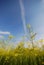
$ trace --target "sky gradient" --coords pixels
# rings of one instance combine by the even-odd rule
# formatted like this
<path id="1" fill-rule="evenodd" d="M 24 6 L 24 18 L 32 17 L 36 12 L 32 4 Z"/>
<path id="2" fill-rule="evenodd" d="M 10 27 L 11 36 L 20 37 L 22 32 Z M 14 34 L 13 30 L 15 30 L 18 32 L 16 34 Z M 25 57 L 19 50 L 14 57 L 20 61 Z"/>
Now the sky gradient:
<path id="1" fill-rule="evenodd" d="M 0 38 L 1 36 L 2 35 L 3 36 L 4 35 L 5 37 L 9 35 L 7 34 L 11 34 L 15 36 L 18 41 L 22 35 L 23 37 L 24 33 L 24 30 L 22 20 L 21 11 L 20 7 L 19 0 L 0 0 L 0 32 L 5 32 L 6 34 L 7 35 L 4 34 L 0 34 Z M 33 28 L 34 32 L 38 33 L 37 34 L 36 39 L 44 38 L 44 0 L 22 0 L 24 6 L 25 12 L 25 16 L 26 24 L 29 24 L 27 23 L 31 24 L 31 25 Z"/>

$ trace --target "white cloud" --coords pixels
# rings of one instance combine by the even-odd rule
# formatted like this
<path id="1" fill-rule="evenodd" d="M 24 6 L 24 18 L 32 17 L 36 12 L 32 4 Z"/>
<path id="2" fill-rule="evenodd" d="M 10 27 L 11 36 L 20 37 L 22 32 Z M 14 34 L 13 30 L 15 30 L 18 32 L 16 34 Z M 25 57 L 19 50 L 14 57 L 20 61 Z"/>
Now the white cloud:
<path id="1" fill-rule="evenodd" d="M 25 34 L 27 34 L 26 24 L 25 15 L 25 11 L 24 6 L 22 0 L 19 0 L 21 12 L 21 14 L 23 25 Z"/>
<path id="2" fill-rule="evenodd" d="M 11 32 L 4 31 L 0 31 L 0 34 L 9 35 L 10 33 Z"/>

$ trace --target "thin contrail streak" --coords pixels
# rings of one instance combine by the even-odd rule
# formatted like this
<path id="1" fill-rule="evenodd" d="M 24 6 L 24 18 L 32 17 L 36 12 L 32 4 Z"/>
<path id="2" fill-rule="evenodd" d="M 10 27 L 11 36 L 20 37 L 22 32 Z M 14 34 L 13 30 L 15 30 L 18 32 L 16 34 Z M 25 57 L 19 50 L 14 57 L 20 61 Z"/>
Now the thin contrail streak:
<path id="1" fill-rule="evenodd" d="M 19 0 L 21 12 L 22 20 L 24 29 L 25 35 L 27 34 L 26 27 L 25 15 L 25 13 L 24 6 L 22 0 Z"/>

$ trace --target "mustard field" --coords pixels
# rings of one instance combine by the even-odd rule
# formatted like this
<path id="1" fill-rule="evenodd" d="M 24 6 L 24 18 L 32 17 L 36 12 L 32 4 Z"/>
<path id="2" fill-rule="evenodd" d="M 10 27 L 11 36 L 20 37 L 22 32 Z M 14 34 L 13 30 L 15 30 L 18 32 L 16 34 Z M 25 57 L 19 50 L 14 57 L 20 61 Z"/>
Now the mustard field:
<path id="1" fill-rule="evenodd" d="M 28 48 L 30 47 L 25 48 L 23 44 L 22 43 L 22 42 L 19 44 L 14 48 L 13 49 L 9 47 L 7 49 L 5 48 L 0 48 L 0 65 L 44 65 L 44 49 L 35 47 L 33 48 Z M 44 48 L 44 47 L 43 46 L 43 48 Z"/>

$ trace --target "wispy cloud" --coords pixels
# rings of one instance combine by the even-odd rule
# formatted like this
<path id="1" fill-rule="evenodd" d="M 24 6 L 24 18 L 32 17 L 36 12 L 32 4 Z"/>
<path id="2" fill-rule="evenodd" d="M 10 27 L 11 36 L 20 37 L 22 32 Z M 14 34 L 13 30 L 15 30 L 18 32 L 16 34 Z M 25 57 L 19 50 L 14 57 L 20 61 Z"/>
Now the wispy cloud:
<path id="1" fill-rule="evenodd" d="M 9 35 L 10 33 L 11 32 L 5 31 L 0 31 L 0 34 Z"/>
<path id="2" fill-rule="evenodd" d="M 21 12 L 21 14 L 23 25 L 25 34 L 27 34 L 26 25 L 25 15 L 25 11 L 24 6 L 22 0 L 19 0 Z"/>

